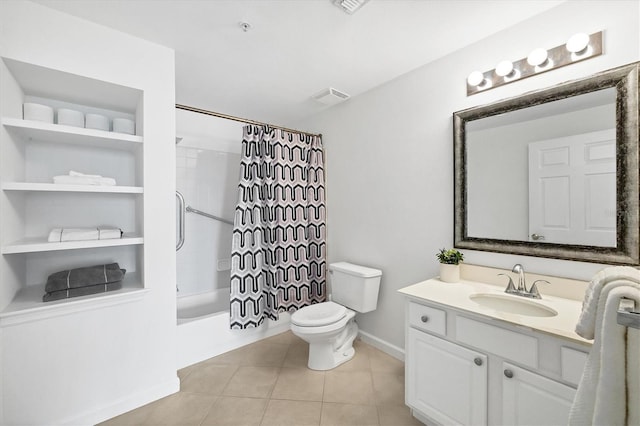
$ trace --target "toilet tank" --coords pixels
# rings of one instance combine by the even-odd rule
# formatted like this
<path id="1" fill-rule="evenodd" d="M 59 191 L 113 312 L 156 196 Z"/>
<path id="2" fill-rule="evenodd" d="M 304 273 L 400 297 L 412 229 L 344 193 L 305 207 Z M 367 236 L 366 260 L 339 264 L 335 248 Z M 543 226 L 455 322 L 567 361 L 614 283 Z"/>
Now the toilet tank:
<path id="1" fill-rule="evenodd" d="M 375 310 L 377 306 L 379 287 L 382 271 L 345 262 L 338 262 L 329 265 L 329 272 L 331 276 L 332 301 L 336 302 L 357 312 L 363 313 Z"/>

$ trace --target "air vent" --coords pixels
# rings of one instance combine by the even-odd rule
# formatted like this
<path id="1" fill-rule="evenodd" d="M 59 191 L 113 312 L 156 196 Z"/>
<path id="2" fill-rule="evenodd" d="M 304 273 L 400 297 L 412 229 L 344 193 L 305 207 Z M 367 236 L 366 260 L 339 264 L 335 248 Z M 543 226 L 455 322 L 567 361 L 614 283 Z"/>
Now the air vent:
<path id="1" fill-rule="evenodd" d="M 334 5 L 338 6 L 340 8 L 345 12 L 349 14 L 353 14 L 363 6 L 368 0 L 333 0 Z"/>
<path id="2" fill-rule="evenodd" d="M 348 99 L 350 95 L 330 87 L 330 88 L 325 89 L 311 97 L 315 100 L 326 105 L 334 105 Z"/>

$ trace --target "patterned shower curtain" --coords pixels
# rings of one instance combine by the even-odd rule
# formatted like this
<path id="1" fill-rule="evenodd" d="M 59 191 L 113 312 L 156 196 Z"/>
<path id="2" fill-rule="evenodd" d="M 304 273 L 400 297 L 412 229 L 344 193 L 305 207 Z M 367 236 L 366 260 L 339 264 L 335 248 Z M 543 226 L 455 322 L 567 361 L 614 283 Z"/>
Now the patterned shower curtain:
<path id="1" fill-rule="evenodd" d="M 277 320 L 279 312 L 294 311 L 305 306 L 325 301 L 325 222 L 324 155 L 321 137 L 285 131 L 264 126 L 250 125 L 244 127 L 242 147 L 241 173 L 238 191 L 238 203 L 235 211 L 231 261 L 230 325 L 232 329 L 242 329 L 259 326 L 266 319 Z"/>

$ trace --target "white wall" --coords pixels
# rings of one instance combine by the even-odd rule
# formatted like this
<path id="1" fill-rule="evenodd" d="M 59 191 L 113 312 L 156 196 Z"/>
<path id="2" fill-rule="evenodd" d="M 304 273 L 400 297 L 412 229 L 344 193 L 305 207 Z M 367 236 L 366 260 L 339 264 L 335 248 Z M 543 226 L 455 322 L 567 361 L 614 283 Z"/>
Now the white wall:
<path id="1" fill-rule="evenodd" d="M 4 327 L 1 331 L 2 424 L 94 424 L 178 390 L 179 383 L 176 373 L 175 332 L 175 172 L 174 54 L 171 50 L 26 1 L 2 0 L 0 4 L 0 55 L 21 61 L 141 90 L 145 93 L 137 120 L 144 124 L 144 280 L 146 291 L 140 299 L 80 312 L 65 312 L 47 319 Z"/>
<path id="2" fill-rule="evenodd" d="M 453 236 L 453 179 L 452 112 L 502 99 L 588 75 L 640 59 L 640 11 L 638 1 L 571 1 L 427 65 L 299 124 L 299 128 L 322 133 L 326 149 L 328 225 L 328 257 L 330 262 L 343 260 L 383 269 L 383 274 L 378 309 L 374 312 L 357 316 L 361 329 L 393 345 L 403 347 L 403 304 L 397 289 L 439 274 L 435 254 L 439 248 L 452 246 Z M 470 71 L 491 69 L 504 58 L 521 59 L 537 46 L 551 47 L 564 43 L 575 32 L 591 33 L 604 29 L 604 55 L 467 98 L 465 80 Z M 470 263 L 507 268 L 520 261 L 528 271 L 583 279 L 589 279 L 602 265 L 469 251 L 465 249 L 465 260 Z M 416 39 L 417 43 L 436 42 Z"/>

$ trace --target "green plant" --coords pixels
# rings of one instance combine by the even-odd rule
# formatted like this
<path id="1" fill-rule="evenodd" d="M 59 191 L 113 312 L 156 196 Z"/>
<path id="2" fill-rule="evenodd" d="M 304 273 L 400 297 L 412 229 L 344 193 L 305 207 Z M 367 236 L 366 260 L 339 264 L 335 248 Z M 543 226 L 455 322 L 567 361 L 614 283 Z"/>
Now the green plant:
<path id="1" fill-rule="evenodd" d="M 443 264 L 450 264 L 457 265 L 463 261 L 463 254 L 456 249 L 452 249 L 446 250 L 443 247 L 436 255 L 439 262 Z"/>

